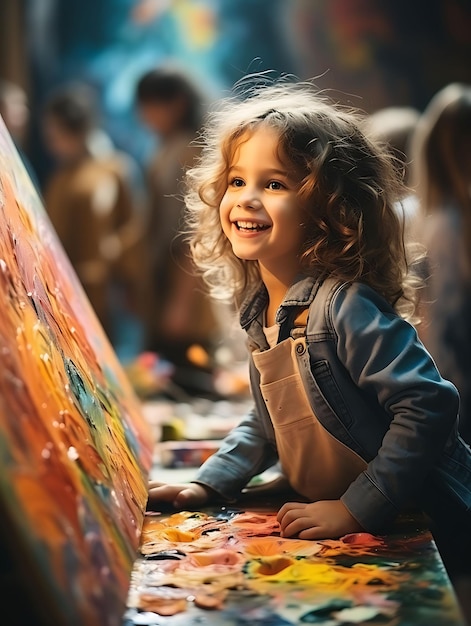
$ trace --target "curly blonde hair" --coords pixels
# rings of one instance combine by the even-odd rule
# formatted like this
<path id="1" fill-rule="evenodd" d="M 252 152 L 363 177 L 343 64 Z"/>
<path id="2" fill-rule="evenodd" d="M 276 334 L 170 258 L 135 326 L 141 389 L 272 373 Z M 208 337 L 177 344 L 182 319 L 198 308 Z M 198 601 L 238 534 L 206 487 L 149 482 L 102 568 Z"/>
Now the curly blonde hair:
<path id="1" fill-rule="evenodd" d="M 387 149 L 368 137 L 361 129 L 361 118 L 359 113 L 335 104 L 315 90 L 310 83 L 282 83 L 251 89 L 243 100 L 234 98 L 221 101 L 218 109 L 211 114 L 202 135 L 203 149 L 199 163 L 187 173 L 186 205 L 192 255 L 214 297 L 233 301 L 238 307 L 245 295 L 261 283 L 257 261 L 242 260 L 235 256 L 220 224 L 219 206 L 228 186 L 228 173 L 234 153 L 242 136 L 253 132 L 262 125 L 275 129 L 280 139 L 280 154 L 302 174 L 298 193 L 302 206 L 306 206 L 305 225 L 306 238 L 299 257 L 305 274 L 332 276 L 344 281 L 363 281 L 380 293 L 405 317 L 410 317 L 415 308 L 413 281 L 408 274 L 408 260 L 404 246 L 403 225 L 395 204 L 404 194 L 402 184 Z"/>

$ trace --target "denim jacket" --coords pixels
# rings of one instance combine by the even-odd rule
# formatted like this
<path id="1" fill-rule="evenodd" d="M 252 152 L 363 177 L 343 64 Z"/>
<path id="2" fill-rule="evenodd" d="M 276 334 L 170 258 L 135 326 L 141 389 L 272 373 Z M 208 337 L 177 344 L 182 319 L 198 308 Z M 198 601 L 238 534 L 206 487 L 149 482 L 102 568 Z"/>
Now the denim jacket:
<path id="1" fill-rule="evenodd" d="M 300 277 L 288 291 L 275 319 L 280 326 L 279 341 L 305 331 L 307 349 L 299 353 L 301 375 L 314 413 L 322 424 L 331 434 L 358 454 L 368 463 L 367 468 L 351 484 L 341 499 L 363 528 L 372 532 L 380 530 L 410 503 L 416 503 L 431 514 L 452 500 L 465 515 L 471 516 L 471 452 L 457 434 L 459 398 L 455 387 L 440 376 L 432 359 L 417 337 L 415 329 L 398 315 L 380 295 L 363 283 L 340 283 L 332 279 L 320 281 L 312 277 Z M 253 476 L 273 465 L 277 460 L 274 430 L 259 387 L 259 373 L 250 361 L 251 386 L 255 407 L 226 438 L 219 451 L 200 468 L 195 481 L 209 486 L 225 497 L 234 497 Z M 241 325 L 246 330 L 251 348 L 269 349 L 263 330 L 263 314 L 268 302 L 267 291 L 263 288 L 245 302 L 241 310 Z M 293 322 L 306 307 L 309 311 L 306 328 L 298 329 Z"/>

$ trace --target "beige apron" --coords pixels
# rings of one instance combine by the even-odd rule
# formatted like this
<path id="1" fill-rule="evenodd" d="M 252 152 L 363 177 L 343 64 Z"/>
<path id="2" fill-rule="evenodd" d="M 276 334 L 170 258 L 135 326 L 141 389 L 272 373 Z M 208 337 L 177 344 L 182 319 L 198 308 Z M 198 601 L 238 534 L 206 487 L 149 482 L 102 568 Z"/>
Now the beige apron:
<path id="1" fill-rule="evenodd" d="M 260 374 L 260 389 L 274 428 L 279 459 L 284 472 L 291 486 L 300 494 L 312 501 L 323 499 L 338 499 L 346 490 L 351 483 L 366 467 L 366 462 L 357 454 L 335 438 L 322 426 L 312 411 L 300 374 L 297 355 L 302 355 L 306 349 L 305 337 L 295 339 L 289 338 L 265 351 L 255 350 L 252 354 L 254 363 Z"/>

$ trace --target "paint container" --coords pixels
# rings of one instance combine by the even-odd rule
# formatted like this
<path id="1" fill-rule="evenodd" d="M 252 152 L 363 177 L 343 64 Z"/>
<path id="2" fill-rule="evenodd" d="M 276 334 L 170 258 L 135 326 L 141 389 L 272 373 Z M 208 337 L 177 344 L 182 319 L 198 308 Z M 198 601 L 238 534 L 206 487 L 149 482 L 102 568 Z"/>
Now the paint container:
<path id="1" fill-rule="evenodd" d="M 205 440 L 203 441 L 166 441 L 159 444 L 158 449 L 161 467 L 170 468 L 198 467 L 203 463 L 213 454 L 218 450 L 221 442 L 216 440 Z"/>

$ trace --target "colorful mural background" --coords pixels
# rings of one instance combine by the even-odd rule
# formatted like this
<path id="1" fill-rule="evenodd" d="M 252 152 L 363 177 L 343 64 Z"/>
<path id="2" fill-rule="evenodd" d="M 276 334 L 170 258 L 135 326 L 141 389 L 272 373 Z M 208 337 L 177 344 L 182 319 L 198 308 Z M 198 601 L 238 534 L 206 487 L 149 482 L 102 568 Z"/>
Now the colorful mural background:
<path id="1" fill-rule="evenodd" d="M 317 76 L 320 89 L 333 89 L 335 97 L 368 111 L 391 105 L 407 105 L 422 109 L 437 90 L 452 81 L 470 82 L 471 26 L 471 4 L 466 0 L 429 0 L 426 6 L 401 0 L 250 0 L 86 0 L 77 3 L 64 0 L 26 0 L 26 39 L 31 88 L 32 109 L 37 111 L 48 92 L 59 83 L 71 80 L 86 81 L 97 89 L 102 105 L 104 126 L 116 144 L 142 162 L 153 146 L 149 135 L 136 118 L 134 107 L 134 90 L 138 78 L 151 67 L 173 64 L 185 69 L 207 96 L 208 101 L 225 93 L 247 73 L 271 69 L 275 74 L 292 73 L 303 79 Z M 40 172 L 45 156 L 33 154 L 33 165 Z"/>
<path id="2" fill-rule="evenodd" d="M 138 544 L 147 497 L 146 480 L 151 461 L 151 436 L 132 391 L 68 261 L 49 223 L 39 199 L 0 119 L 0 512 L 2 533 L 0 547 L 2 551 L 13 551 L 15 565 L 23 569 L 22 576 L 28 595 L 24 604 L 36 604 L 47 624 L 74 626 L 110 626 L 119 623 L 128 589 L 129 577 Z"/>
<path id="3" fill-rule="evenodd" d="M 255 626 L 292 626 L 300 624 L 321 624 L 325 626 L 351 626 L 355 624 L 367 624 L 371 626 L 464 626 L 442 563 L 429 532 L 420 518 L 403 517 L 388 536 L 376 536 L 366 533 L 349 534 L 337 540 L 312 541 L 280 538 L 276 513 L 250 505 L 247 510 L 216 508 L 201 511 L 147 516 L 143 528 L 141 551 L 144 556 L 135 566 L 124 626 L 185 626 L 200 624 L 207 626 Z"/>

